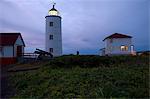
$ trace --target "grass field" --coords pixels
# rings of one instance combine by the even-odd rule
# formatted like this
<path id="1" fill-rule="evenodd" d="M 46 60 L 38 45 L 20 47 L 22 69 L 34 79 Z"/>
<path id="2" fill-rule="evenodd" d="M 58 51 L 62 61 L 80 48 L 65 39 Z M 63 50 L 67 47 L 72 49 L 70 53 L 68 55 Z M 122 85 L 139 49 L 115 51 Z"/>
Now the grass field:
<path id="1" fill-rule="evenodd" d="M 31 71 L 19 72 L 13 73 L 10 79 L 11 83 L 9 84 L 16 89 L 16 94 L 11 98 L 148 98 L 149 96 L 149 60 L 148 56 L 118 56 L 110 57 L 88 56 L 61 56 L 63 57 L 56 58 L 48 62 L 43 62 L 44 65 L 40 64 L 38 65 L 42 66 L 39 69 Z"/>

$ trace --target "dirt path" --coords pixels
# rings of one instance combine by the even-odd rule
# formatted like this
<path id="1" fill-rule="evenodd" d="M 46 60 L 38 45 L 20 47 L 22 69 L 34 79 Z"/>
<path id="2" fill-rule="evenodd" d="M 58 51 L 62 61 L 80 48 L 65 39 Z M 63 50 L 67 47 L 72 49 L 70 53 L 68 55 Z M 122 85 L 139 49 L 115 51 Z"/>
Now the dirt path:
<path id="1" fill-rule="evenodd" d="M 1 92 L 1 97 L 0 98 L 4 99 L 8 98 L 13 95 L 13 92 L 11 87 L 10 89 L 8 77 L 10 76 L 10 73 L 8 72 L 7 71 L 10 66 L 1 66 L 0 70 L 1 68 L 0 80 L 1 78 L 1 90 L 0 94 Z"/>
<path id="2" fill-rule="evenodd" d="M 20 64 L 16 65 L 4 66 L 0 66 L 0 86 L 1 84 L 0 90 L 1 88 L 0 92 L 1 96 L 0 99 L 6 99 L 12 97 L 10 96 L 14 96 L 15 92 L 15 90 L 9 86 L 10 84 L 9 79 L 8 79 L 11 74 L 12 76 L 13 72 L 18 72 L 29 71 L 38 69 L 42 66 L 40 66 L 40 62 L 33 62 L 35 63 Z"/>

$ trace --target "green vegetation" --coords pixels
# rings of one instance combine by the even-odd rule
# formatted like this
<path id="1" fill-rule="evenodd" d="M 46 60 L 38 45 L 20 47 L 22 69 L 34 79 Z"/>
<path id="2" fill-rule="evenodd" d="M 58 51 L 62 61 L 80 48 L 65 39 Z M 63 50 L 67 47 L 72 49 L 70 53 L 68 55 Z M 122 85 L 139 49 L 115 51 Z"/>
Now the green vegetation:
<path id="1" fill-rule="evenodd" d="M 56 58 L 48 62 L 43 62 L 44 65 L 40 68 L 36 70 L 23 72 L 17 72 L 12 75 L 10 79 L 11 80 L 11 84 L 16 90 L 16 94 L 12 97 L 15 98 L 70 98 L 148 98 L 149 96 L 149 61 L 148 56 L 118 56 L 110 57 L 88 56 L 61 56 L 63 57 Z"/>

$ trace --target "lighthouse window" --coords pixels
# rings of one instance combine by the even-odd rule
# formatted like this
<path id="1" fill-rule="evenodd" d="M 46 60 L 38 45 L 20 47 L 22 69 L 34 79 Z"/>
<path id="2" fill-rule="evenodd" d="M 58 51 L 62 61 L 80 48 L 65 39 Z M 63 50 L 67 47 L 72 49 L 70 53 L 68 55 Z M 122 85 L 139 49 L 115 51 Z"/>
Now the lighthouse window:
<path id="1" fill-rule="evenodd" d="M 49 38 L 51 40 L 53 40 L 53 35 L 50 35 Z"/>
<path id="2" fill-rule="evenodd" d="M 53 48 L 49 48 L 49 52 L 52 53 L 53 53 Z"/>
<path id="3" fill-rule="evenodd" d="M 49 26 L 53 26 L 53 22 L 51 22 L 50 21 Z"/>

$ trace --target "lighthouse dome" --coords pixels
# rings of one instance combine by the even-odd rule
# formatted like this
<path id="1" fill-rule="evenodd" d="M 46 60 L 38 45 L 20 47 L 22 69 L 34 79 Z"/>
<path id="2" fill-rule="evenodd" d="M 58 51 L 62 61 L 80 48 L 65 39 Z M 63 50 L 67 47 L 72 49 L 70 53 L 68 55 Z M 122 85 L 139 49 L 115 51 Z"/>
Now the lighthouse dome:
<path id="1" fill-rule="evenodd" d="M 58 16 L 59 14 L 59 13 L 55 8 L 54 6 L 56 5 L 54 4 L 52 9 L 50 9 L 48 14 L 54 16 Z"/>

